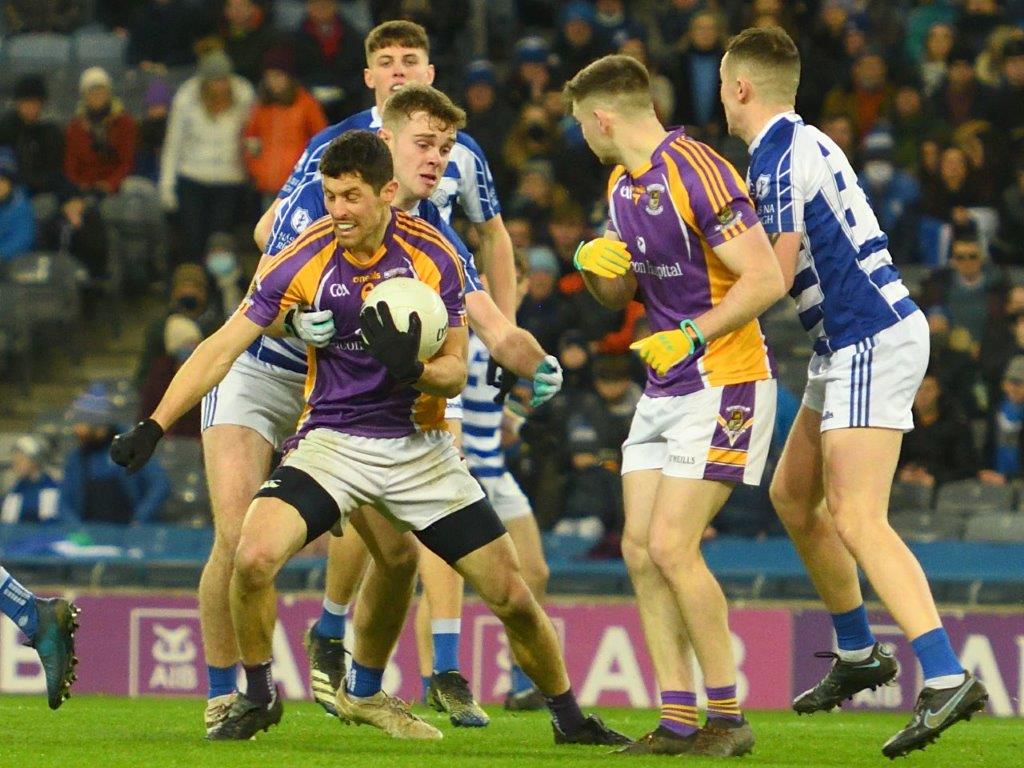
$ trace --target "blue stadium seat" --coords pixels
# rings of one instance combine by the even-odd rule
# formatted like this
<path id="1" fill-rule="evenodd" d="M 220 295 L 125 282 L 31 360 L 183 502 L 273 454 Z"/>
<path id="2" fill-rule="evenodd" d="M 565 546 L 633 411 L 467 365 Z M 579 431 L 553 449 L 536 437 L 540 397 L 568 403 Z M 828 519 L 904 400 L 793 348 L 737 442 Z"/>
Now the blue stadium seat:
<path id="1" fill-rule="evenodd" d="M 891 513 L 889 517 L 890 524 L 904 540 L 926 542 L 957 540 L 963 537 L 963 522 L 961 516 L 949 511 L 937 511 L 926 509 L 903 509 Z"/>

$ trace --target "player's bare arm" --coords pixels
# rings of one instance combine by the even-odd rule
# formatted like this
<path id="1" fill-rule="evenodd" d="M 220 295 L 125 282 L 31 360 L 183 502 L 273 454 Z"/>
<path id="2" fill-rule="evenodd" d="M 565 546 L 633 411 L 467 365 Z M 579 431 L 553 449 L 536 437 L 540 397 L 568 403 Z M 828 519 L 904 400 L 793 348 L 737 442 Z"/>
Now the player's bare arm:
<path id="1" fill-rule="evenodd" d="M 715 307 L 694 320 L 707 342 L 737 329 L 754 319 L 783 296 L 786 290 L 780 265 L 773 253 L 771 245 L 762 226 L 758 224 L 713 249 L 715 254 L 738 278 Z"/>
<path id="2" fill-rule="evenodd" d="M 579 270 L 587 288 L 599 303 L 610 309 L 617 310 L 623 309 L 634 299 L 637 288 L 637 283 L 632 271 L 628 270 L 621 274 L 611 277 L 600 275 L 591 270 L 584 267 Z M 622 242 L 615 231 L 609 229 L 604 232 L 603 239 L 615 242 Z M 624 252 L 628 257 L 628 249 Z"/>
<path id="3" fill-rule="evenodd" d="M 501 365 L 521 377 L 529 379 L 533 377 L 538 367 L 544 360 L 546 353 L 532 334 L 512 324 L 499 308 L 494 300 L 484 291 L 474 291 L 466 296 L 467 312 L 472 330 L 478 335 L 492 355 Z"/>
<path id="4" fill-rule="evenodd" d="M 517 300 L 513 246 L 500 214 L 486 221 L 472 224 L 480 242 L 476 255 L 489 286 L 494 302 L 506 318 L 514 325 Z"/>
<path id="5" fill-rule="evenodd" d="M 770 233 L 769 238 L 781 269 L 785 287 L 787 291 L 791 288 L 794 282 L 798 257 L 803 233 L 797 232 Z"/>
<path id="6" fill-rule="evenodd" d="M 440 350 L 434 357 L 424 363 L 423 373 L 413 385 L 416 389 L 427 394 L 447 398 L 458 396 L 467 383 L 468 330 L 464 327 L 450 327 Z"/>

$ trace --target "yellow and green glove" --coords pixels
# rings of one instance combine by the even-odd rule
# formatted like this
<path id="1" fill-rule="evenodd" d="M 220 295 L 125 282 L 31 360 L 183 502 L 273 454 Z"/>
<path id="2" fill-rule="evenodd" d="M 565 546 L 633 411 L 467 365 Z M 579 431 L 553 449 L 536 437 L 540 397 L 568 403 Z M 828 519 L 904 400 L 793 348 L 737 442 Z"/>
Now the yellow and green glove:
<path id="1" fill-rule="evenodd" d="M 630 349 L 636 350 L 642 360 L 658 374 L 663 376 L 673 367 L 684 361 L 700 347 L 704 346 L 705 340 L 700 330 L 692 320 L 683 320 L 678 330 L 660 331 L 630 345 Z"/>
<path id="2" fill-rule="evenodd" d="M 574 265 L 578 270 L 590 272 L 600 277 L 611 278 L 623 276 L 629 271 L 631 264 L 631 257 L 624 242 L 604 237 L 600 237 L 586 242 L 581 242 L 576 251 L 573 259 Z"/>

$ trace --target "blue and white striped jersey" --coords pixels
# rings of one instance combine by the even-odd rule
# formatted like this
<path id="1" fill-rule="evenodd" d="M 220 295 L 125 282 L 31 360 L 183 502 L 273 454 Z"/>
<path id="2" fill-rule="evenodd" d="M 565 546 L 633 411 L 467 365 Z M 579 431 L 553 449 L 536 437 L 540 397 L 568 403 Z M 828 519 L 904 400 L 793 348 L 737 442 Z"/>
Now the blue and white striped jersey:
<path id="1" fill-rule="evenodd" d="M 774 118 L 751 143 L 747 183 L 761 222 L 768 233 L 798 232 L 803 235 L 791 295 L 794 299 L 801 322 L 811 337 L 816 354 L 825 354 L 861 342 L 918 310 L 892 261 L 887 240 L 846 156 L 829 137 L 791 112 Z"/>
<path id="2" fill-rule="evenodd" d="M 441 211 L 446 221 L 450 222 L 453 204 L 457 201 L 469 220 L 475 223 L 487 221 L 502 213 L 490 167 L 482 150 L 473 138 L 459 130 L 443 176 L 431 199 Z M 364 129 L 375 130 L 381 126 L 379 111 L 375 107 L 354 115 L 339 123 L 329 126 L 312 138 L 278 195 L 278 199 L 284 199 L 305 182 L 320 178 L 318 164 L 325 150 L 333 139 L 349 130 Z M 280 209 L 277 218 L 283 218 Z"/>
<path id="3" fill-rule="evenodd" d="M 492 400 L 497 393 L 497 388 L 487 384 L 487 371 L 490 354 L 479 337 L 471 332 L 468 351 L 468 373 L 467 384 L 462 393 L 463 412 L 462 431 L 462 447 L 470 471 L 477 477 L 501 477 L 506 471 L 505 460 L 501 445 L 501 427 L 503 407 Z"/>

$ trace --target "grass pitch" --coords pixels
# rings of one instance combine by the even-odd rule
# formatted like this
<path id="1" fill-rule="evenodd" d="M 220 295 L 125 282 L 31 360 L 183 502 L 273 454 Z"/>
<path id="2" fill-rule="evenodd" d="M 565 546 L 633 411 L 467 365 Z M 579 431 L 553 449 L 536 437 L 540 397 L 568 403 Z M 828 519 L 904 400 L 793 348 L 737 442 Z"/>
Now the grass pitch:
<path id="1" fill-rule="evenodd" d="M 510 714 L 491 707 L 492 724 L 484 729 L 455 729 L 444 717 L 419 706 L 416 710 L 443 729 L 445 740 L 431 743 L 396 741 L 369 727 L 343 726 L 309 702 L 286 702 L 283 723 L 249 743 L 208 743 L 203 740 L 201 700 L 132 699 L 76 695 L 57 712 L 50 712 L 43 697 L 1 696 L 0 701 L 0 766 L 16 768 L 94 768 L 187 766 L 191 768 L 236 768 L 348 766 L 393 768 L 439 766 L 447 768 L 519 768 L 523 766 L 607 766 L 623 759 L 629 764 L 651 765 L 680 760 L 695 766 L 723 766 L 722 759 L 662 758 L 627 759 L 608 755 L 606 747 L 555 747 L 546 712 Z M 754 753 L 737 764 L 751 767 L 857 768 L 890 764 L 879 752 L 882 743 L 908 720 L 906 714 L 838 713 L 799 718 L 788 712 L 748 712 L 758 739 Z M 898 766 L 1009 768 L 1024 765 L 1024 722 L 981 716 L 957 725 L 924 752 L 916 752 L 899 762 Z M 656 712 L 621 709 L 598 709 L 607 724 L 635 737 L 655 726 Z"/>

